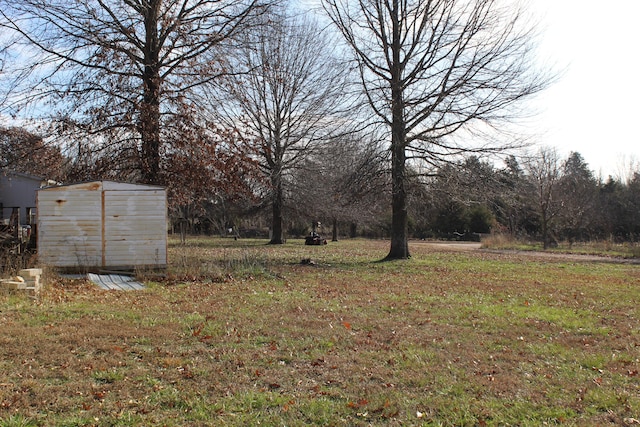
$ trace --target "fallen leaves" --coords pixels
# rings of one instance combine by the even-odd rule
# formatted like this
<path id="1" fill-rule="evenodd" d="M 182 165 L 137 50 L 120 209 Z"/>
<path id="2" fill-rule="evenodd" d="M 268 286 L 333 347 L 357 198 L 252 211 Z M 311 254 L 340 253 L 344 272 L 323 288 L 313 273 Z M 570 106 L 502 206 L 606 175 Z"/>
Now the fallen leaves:
<path id="1" fill-rule="evenodd" d="M 531 409 L 512 423 L 553 411 L 574 410 L 594 424 L 607 415 L 600 411 L 589 418 L 587 408 L 612 408 L 617 421 L 636 426 L 638 362 L 636 300 L 626 296 L 637 289 L 638 272 L 621 286 L 600 280 L 591 270 L 572 268 L 573 276 L 553 270 L 553 280 L 533 281 L 532 276 L 545 275 L 550 266 L 507 261 L 498 266 L 489 254 L 481 264 L 471 257 L 462 259 L 440 255 L 437 269 L 421 268 L 434 261 L 433 254 L 420 254 L 409 264 L 335 264 L 330 269 L 323 260 L 315 270 L 292 267 L 290 262 L 270 261 L 268 274 L 255 271 L 251 278 L 239 271 L 234 282 L 211 283 L 156 284 L 138 295 L 114 295 L 78 286 L 57 289 L 36 306 L 0 306 L 2 369 L 0 381 L 0 416 L 43 408 L 55 408 L 46 422 L 64 422 L 60 414 L 84 417 L 90 424 L 95 416 L 105 425 L 124 424 L 124 416 L 138 415 L 140 425 L 156 425 L 165 421 L 205 415 L 212 425 L 234 425 L 232 412 L 244 411 L 243 415 L 272 417 L 263 424 L 296 424 L 302 415 L 311 424 L 391 425 L 436 424 L 463 418 L 471 425 L 495 425 L 511 415 L 498 407 L 527 400 Z M 256 246 L 256 250 L 288 250 L 287 260 L 300 260 L 295 243 L 279 248 Z M 582 314 L 572 296 L 580 291 L 580 303 L 595 302 Z M 607 319 L 606 330 L 593 319 Z M 605 265 L 608 277 L 619 273 Z M 611 396 L 629 397 L 627 401 L 614 401 Z M 105 371 L 98 382 L 91 374 Z M 206 262 L 221 254 L 208 253 Z M 487 410 L 486 402 L 499 403 Z M 577 422 L 567 414 L 566 423 Z"/>
<path id="2" fill-rule="evenodd" d="M 368 400 L 364 399 L 362 399 L 356 402 L 350 401 L 347 403 L 347 407 L 355 409 L 359 409 L 363 407 L 369 403 Z"/>

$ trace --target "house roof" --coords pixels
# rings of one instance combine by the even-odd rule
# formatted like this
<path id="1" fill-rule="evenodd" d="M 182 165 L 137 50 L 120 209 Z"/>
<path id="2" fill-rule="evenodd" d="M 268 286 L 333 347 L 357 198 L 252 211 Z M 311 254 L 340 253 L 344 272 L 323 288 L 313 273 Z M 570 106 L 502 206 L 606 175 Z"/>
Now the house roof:
<path id="1" fill-rule="evenodd" d="M 43 177 L 34 175 L 6 169 L 2 169 L 0 173 L 1 175 L 9 177 L 10 176 L 14 176 L 32 180 L 37 181 L 43 181 L 46 179 Z"/>

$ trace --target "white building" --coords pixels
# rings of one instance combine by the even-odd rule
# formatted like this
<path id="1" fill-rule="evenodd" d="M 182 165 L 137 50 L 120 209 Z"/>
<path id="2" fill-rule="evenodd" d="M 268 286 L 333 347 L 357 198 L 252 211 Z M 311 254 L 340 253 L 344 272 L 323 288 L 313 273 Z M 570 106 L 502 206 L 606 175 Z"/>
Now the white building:
<path id="1" fill-rule="evenodd" d="M 106 181 L 84 183 L 43 188 L 37 192 L 37 209 L 38 213 L 37 230 L 38 258 L 40 264 L 56 267 L 89 270 L 101 269 L 166 268 L 167 262 L 167 206 L 166 191 L 162 187 Z"/>

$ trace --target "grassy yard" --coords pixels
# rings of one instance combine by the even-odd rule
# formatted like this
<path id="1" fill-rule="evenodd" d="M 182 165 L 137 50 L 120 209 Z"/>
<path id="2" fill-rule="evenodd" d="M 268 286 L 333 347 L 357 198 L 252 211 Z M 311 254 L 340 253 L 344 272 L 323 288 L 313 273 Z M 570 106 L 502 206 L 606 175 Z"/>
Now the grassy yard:
<path id="1" fill-rule="evenodd" d="M 278 247 L 266 246 L 264 241 L 201 239 L 170 246 L 170 270 L 164 279 L 145 274 L 146 290 L 134 292 L 102 291 L 82 281 L 63 280 L 50 274 L 48 287 L 37 301 L 24 296 L 0 295 L 0 426 L 306 426 L 422 426 L 565 425 L 570 426 L 639 425 L 640 413 L 640 266 L 542 258 L 505 253 L 446 251 L 416 241 L 411 246 L 413 257 L 410 261 L 376 262 L 387 254 L 388 242 L 356 240 L 309 248 L 297 240 Z"/>

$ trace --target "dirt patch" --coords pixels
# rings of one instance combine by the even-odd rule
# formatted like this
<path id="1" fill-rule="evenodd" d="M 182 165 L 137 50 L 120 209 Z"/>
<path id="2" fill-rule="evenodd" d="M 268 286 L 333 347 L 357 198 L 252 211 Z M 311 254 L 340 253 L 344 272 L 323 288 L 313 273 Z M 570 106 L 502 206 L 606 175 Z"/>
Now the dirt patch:
<path id="1" fill-rule="evenodd" d="M 640 259 L 634 258 L 626 258 L 598 255 L 566 253 L 535 251 L 509 250 L 497 249 L 490 249 L 482 248 L 482 244 L 477 242 L 419 241 L 415 241 L 410 243 L 433 248 L 435 250 L 455 251 L 464 252 L 480 250 L 489 253 L 531 258 L 564 261 L 610 263 L 623 264 L 636 264 L 640 265 Z"/>
<path id="2" fill-rule="evenodd" d="M 600 255 L 579 254 L 532 251 L 504 250 L 480 249 L 483 251 L 499 254 L 511 254 L 523 257 L 543 259 L 563 261 L 588 262 L 606 263 L 625 264 L 640 264 L 640 259 L 634 258 L 630 258 L 612 257 Z"/>
<path id="3" fill-rule="evenodd" d="M 454 242 L 448 241 L 412 241 L 411 244 L 419 244 L 417 245 L 432 247 L 436 250 L 466 251 L 476 250 L 480 249 L 482 244 L 478 242 L 460 242 L 456 241 Z"/>

